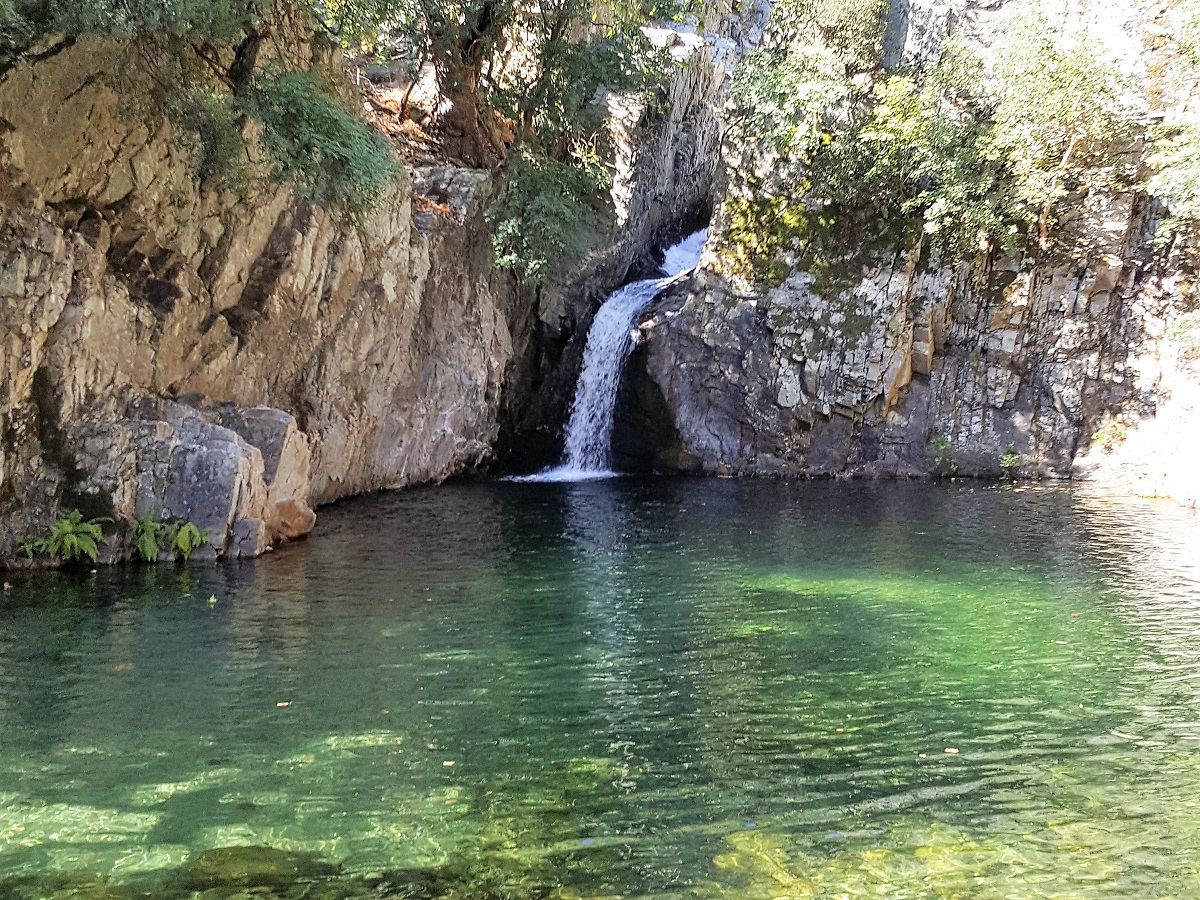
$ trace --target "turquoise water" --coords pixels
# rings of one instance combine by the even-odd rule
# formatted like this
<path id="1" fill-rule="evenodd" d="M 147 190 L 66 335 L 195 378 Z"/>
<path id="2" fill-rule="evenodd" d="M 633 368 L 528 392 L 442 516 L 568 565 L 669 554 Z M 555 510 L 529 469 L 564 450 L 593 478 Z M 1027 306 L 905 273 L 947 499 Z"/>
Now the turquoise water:
<path id="1" fill-rule="evenodd" d="M 210 890 L 210 897 L 589 897 L 1200 898 L 1200 523 L 1181 509 L 1058 488 L 625 479 L 568 485 L 470 484 L 383 495 L 326 509 L 314 539 L 252 563 L 17 577 L 0 599 L 0 897 L 190 896 L 189 869 L 208 848 L 264 845 L 338 865 L 340 876 L 301 887 L 282 879 L 250 892 Z M 379 877 L 418 869 L 429 876 L 419 891 Z"/>

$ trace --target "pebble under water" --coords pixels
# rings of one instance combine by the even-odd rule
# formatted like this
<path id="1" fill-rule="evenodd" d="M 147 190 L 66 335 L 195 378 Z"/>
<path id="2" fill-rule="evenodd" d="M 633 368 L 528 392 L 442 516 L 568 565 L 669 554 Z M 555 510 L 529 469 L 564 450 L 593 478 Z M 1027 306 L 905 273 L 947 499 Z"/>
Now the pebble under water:
<path id="1" fill-rule="evenodd" d="M 1178 508 L 1073 489 L 958 485 L 617 479 L 573 484 L 463 484 L 376 496 L 325 509 L 315 537 L 254 563 L 14 576 L 0 600 L 0 900 L 42 898 L 692 898 L 1200 898 L 1200 522 Z"/>

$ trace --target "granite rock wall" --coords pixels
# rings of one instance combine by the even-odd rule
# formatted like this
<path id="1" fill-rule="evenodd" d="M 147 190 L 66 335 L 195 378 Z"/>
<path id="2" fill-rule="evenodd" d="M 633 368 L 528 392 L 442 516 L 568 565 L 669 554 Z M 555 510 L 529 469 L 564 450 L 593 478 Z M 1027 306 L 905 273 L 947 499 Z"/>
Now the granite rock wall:
<path id="1" fill-rule="evenodd" d="M 848 253 L 834 277 L 794 269 L 776 289 L 764 290 L 721 276 L 721 216 L 718 212 L 704 270 L 648 310 L 631 380 L 643 397 L 652 383 L 660 396 L 642 407 L 660 407 L 672 421 L 644 428 L 645 433 L 671 436 L 645 453 L 659 468 L 725 474 L 880 476 L 960 475 L 1115 478 L 1143 493 L 1165 494 L 1195 505 L 1197 491 L 1186 448 L 1195 446 L 1197 386 L 1200 378 L 1186 312 L 1198 306 L 1194 249 L 1186 241 L 1156 242 L 1163 212 L 1155 200 L 1132 188 L 1072 198 L 1055 253 L 991 256 L 974 266 L 947 267 L 918 251 Z M 1023 2 L 894 3 L 885 49 L 892 61 L 933 59 L 951 27 L 986 49 Z M 1044 4 L 1041 12 L 1064 27 L 1116 28 L 1114 57 L 1135 78 L 1152 70 L 1157 7 L 1124 1 L 1117 4 Z M 744 164 L 748 150 L 739 146 L 725 156 Z"/>
<path id="2" fill-rule="evenodd" d="M 246 556 L 312 529 L 314 507 L 346 495 L 444 478 L 481 462 L 495 437 L 501 385 L 512 354 L 513 293 L 490 271 L 490 247 L 482 215 L 491 185 L 487 173 L 450 169 L 418 170 L 366 221 L 349 222 L 265 182 L 246 198 L 197 184 L 191 159 L 166 123 L 130 112 L 125 101 L 139 86 L 138 58 L 127 44 L 85 40 L 47 60 L 16 68 L 0 86 L 0 559 L 25 537 L 40 536 L 65 509 L 113 519 L 110 557 L 128 552 L 125 535 L 135 514 L 191 520 L 210 528 L 213 553 Z M 336 66 L 336 57 L 301 20 L 278 16 L 270 46 L 282 45 L 308 65 Z M 437 202 L 414 204 L 415 189 Z"/>

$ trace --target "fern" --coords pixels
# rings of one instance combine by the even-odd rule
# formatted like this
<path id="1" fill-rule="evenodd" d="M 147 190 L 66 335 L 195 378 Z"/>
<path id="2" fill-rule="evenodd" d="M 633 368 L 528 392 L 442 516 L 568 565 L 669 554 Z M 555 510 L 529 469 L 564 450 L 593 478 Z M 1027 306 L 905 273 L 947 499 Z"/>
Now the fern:
<path id="1" fill-rule="evenodd" d="M 27 560 L 32 560 L 35 555 L 48 552 L 49 546 L 48 541 L 41 539 L 26 539 L 18 546 L 18 552 L 25 556 Z"/>
<path id="2" fill-rule="evenodd" d="M 164 523 L 155 521 L 153 517 L 153 511 L 149 510 L 142 519 L 135 521 L 132 532 L 133 549 L 135 554 L 145 562 L 156 562 L 159 556 L 167 533 L 168 526 Z"/>
<path id="3" fill-rule="evenodd" d="M 44 544 L 45 551 L 54 559 L 69 562 L 80 560 L 85 557 L 94 562 L 98 556 L 98 546 L 103 537 L 102 529 L 98 520 L 84 521 L 80 510 L 73 510 L 64 518 L 57 521 L 53 526 L 49 540 L 35 543 Z"/>
<path id="4" fill-rule="evenodd" d="M 209 542 L 210 530 L 198 528 L 194 523 L 188 521 L 181 525 L 175 525 L 167 526 L 167 544 L 175 555 L 177 560 L 187 561 L 195 550 Z"/>

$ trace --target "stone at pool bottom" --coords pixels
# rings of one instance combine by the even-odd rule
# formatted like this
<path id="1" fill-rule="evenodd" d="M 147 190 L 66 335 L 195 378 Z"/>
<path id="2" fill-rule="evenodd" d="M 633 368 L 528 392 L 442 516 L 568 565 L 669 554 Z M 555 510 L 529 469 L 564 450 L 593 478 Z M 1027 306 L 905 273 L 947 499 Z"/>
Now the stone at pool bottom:
<path id="1" fill-rule="evenodd" d="M 283 887 L 297 882 L 327 879 L 340 873 L 338 867 L 329 864 L 310 854 L 290 852 L 263 846 L 237 846 L 211 849 L 203 852 L 187 867 L 188 881 L 194 890 L 230 887 Z"/>
<path id="2" fill-rule="evenodd" d="M 100 873 L 63 873 L 0 879 L 0 900 L 381 900 L 386 897 L 407 900 L 433 900 L 464 884 L 462 875 L 436 868 L 395 870 L 364 879 L 342 876 L 339 867 L 325 862 L 315 855 L 290 852 L 262 846 L 216 848 L 202 853 L 167 883 L 148 893 L 114 882 Z"/>
<path id="3" fill-rule="evenodd" d="M 103 875 L 92 873 L 42 875 L 40 876 L 22 876 L 0 880 L 0 900 L 139 900 L 140 896 L 125 886 L 113 884 Z"/>

